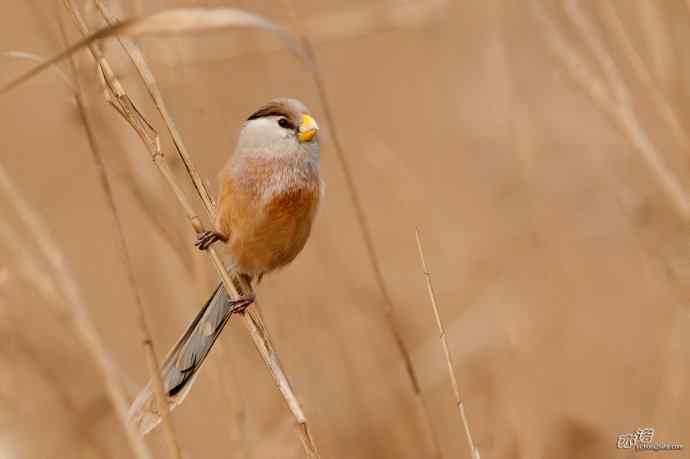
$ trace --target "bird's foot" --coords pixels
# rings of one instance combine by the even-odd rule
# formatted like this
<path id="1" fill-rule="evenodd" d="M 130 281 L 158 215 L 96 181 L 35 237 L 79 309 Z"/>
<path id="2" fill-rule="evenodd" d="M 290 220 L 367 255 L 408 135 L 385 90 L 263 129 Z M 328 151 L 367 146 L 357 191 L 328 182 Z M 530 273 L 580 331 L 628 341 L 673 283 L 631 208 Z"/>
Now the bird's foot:
<path id="1" fill-rule="evenodd" d="M 224 235 L 214 231 L 206 231 L 199 236 L 194 244 L 199 250 L 206 250 L 214 243 L 219 240 L 225 242 L 228 240 Z"/>
<path id="2" fill-rule="evenodd" d="M 231 300 L 229 301 L 231 313 L 232 314 L 238 313 L 239 314 L 243 313 L 255 300 L 255 294 L 250 295 L 236 300 Z"/>

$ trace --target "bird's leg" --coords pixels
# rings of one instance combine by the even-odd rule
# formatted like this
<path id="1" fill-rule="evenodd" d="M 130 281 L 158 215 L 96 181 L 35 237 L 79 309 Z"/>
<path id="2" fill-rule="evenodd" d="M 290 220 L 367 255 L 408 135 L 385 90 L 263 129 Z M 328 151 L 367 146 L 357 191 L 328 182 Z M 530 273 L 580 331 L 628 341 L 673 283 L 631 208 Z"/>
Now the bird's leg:
<path id="1" fill-rule="evenodd" d="M 255 295 L 256 294 L 252 293 L 246 297 L 242 297 L 236 300 L 229 300 L 228 304 L 230 305 L 231 314 L 239 313 L 243 313 L 255 300 Z"/>
<path id="2" fill-rule="evenodd" d="M 212 231 L 206 231 L 199 235 L 194 245 L 200 250 L 206 250 L 214 243 L 219 240 L 227 243 L 227 237 L 218 232 Z"/>

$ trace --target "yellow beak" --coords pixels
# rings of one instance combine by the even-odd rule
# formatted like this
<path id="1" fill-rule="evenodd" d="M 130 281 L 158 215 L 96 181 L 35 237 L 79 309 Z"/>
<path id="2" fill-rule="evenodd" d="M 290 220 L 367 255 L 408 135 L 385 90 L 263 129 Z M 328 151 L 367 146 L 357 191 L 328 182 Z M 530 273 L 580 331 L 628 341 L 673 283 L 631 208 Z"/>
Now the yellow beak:
<path id="1" fill-rule="evenodd" d="M 315 137 L 318 131 L 318 126 L 315 120 L 311 116 L 304 114 L 302 117 L 302 122 L 299 129 L 298 136 L 298 140 L 302 143 L 310 141 Z"/>

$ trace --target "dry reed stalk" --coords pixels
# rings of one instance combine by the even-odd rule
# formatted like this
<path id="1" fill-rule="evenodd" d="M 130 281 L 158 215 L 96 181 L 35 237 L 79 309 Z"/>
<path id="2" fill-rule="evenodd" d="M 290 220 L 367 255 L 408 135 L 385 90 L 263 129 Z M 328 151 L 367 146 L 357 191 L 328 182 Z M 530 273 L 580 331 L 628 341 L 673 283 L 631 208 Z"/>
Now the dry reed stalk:
<path id="1" fill-rule="evenodd" d="M 393 301 L 384 278 L 383 273 L 375 247 L 372 234 L 360 196 L 354 182 L 353 175 L 342 146 L 326 90 L 324 80 L 319 69 L 318 62 L 311 43 L 302 27 L 292 0 L 283 0 L 291 18 L 296 35 L 311 60 L 311 73 L 321 107 L 322 107 L 339 166 L 344 176 L 347 191 L 350 197 L 367 255 L 368 260 L 374 274 L 374 280 L 381 294 L 386 323 L 393 338 L 396 348 L 402 359 L 414 396 L 416 407 L 424 421 L 425 426 L 433 451 L 433 457 L 442 458 L 440 444 L 435 432 L 428 407 L 419 383 L 419 379 L 415 370 L 411 355 L 403 338 L 395 313 Z"/>
<path id="2" fill-rule="evenodd" d="M 605 15 L 610 27 L 614 29 L 619 39 L 624 45 L 626 57 L 631 61 L 631 65 L 634 67 L 639 79 L 644 79 L 649 90 L 654 93 L 654 98 L 658 99 L 659 106 L 664 106 L 673 115 L 672 107 L 666 103 L 662 92 L 647 69 L 644 62 L 632 45 L 621 20 L 612 4 L 603 1 L 600 6 L 605 9 Z M 570 7 L 569 15 L 576 24 L 581 34 L 591 34 L 595 31 L 592 23 L 574 2 Z M 598 59 L 604 59 L 606 51 L 602 41 L 595 35 L 592 39 L 591 47 L 596 47 L 596 54 Z M 639 230 L 635 225 L 631 225 L 632 230 L 644 251 L 659 256 L 663 259 L 663 254 L 654 253 L 639 234 Z M 609 78 L 614 86 L 624 84 L 617 68 L 614 66 L 607 71 L 611 72 Z M 665 120 L 673 132 L 675 123 L 678 119 Z M 624 212 L 629 216 L 629 211 L 621 204 Z M 623 97 L 631 98 L 629 93 L 624 93 Z M 628 108 L 632 109 L 632 104 L 629 100 Z M 679 129 L 684 134 L 683 128 L 678 124 Z M 627 87 L 623 85 L 623 90 L 627 92 Z M 668 262 L 664 259 L 663 264 Z M 685 145 L 680 146 L 685 149 Z"/>
<path id="3" fill-rule="evenodd" d="M 147 36 L 180 33 L 188 33 L 222 29 L 234 27 L 256 27 L 270 32 L 278 38 L 309 67 L 312 63 L 298 42 L 283 29 L 264 18 L 245 11 L 234 8 L 173 8 L 142 17 L 126 19 L 113 26 L 104 27 L 84 37 L 78 42 L 1 87 L 0 93 L 6 92 L 29 80 L 49 67 L 79 50 L 89 46 L 93 54 L 103 55 L 95 44 L 110 37 L 123 36 Z M 121 87 L 112 89 L 118 93 Z M 102 64 L 99 58 L 98 63 Z"/>
<path id="4" fill-rule="evenodd" d="M 129 444 L 137 459 L 151 459 L 152 457 L 141 436 L 135 428 L 127 422 L 128 404 L 126 393 L 122 386 L 121 380 L 109 354 L 89 316 L 87 304 L 74 275 L 66 262 L 63 254 L 49 232 L 47 225 L 19 192 L 4 168 L 0 164 L 0 188 L 26 228 L 32 242 L 43 256 L 55 277 L 56 284 L 66 302 L 71 306 L 67 313 L 84 345 L 97 364 L 106 387 L 106 391 L 118 418 L 126 432 Z"/>
<path id="5" fill-rule="evenodd" d="M 655 73 L 658 80 L 664 83 L 669 83 L 678 73 L 677 57 L 674 48 L 673 40 L 669 33 L 669 28 L 665 20 L 665 15 L 661 8 L 664 2 L 647 1 L 640 2 L 628 3 L 626 6 L 633 8 L 637 15 L 641 31 L 640 38 L 646 42 L 646 46 L 648 50 L 648 55 Z"/>
<path id="6" fill-rule="evenodd" d="M 245 423 L 246 415 L 243 400 L 234 367 L 229 353 L 222 341 L 218 340 L 214 345 L 214 351 L 217 358 L 205 363 L 213 372 L 218 381 L 227 410 L 233 413 L 232 418 L 236 421 L 229 424 L 229 441 L 233 451 L 233 458 L 247 458 L 249 448 L 245 437 L 243 433 L 246 429 Z M 212 287 L 210 274 L 208 270 L 206 261 L 195 247 L 191 247 L 193 264 L 193 277 L 199 302 L 203 304 L 208 298 L 209 292 Z"/>
<path id="7" fill-rule="evenodd" d="M 235 422 L 230 423 L 229 430 L 229 438 L 230 444 L 233 449 L 233 457 L 240 459 L 247 458 L 249 449 L 246 437 L 243 433 L 246 429 L 246 416 L 244 402 L 240 388 L 230 354 L 221 340 L 217 340 L 213 347 L 217 358 L 205 363 L 213 373 L 219 384 L 226 408 L 231 414 Z M 195 247 L 190 246 L 193 265 L 193 278 L 200 305 L 207 301 L 210 289 L 213 288 L 210 273 L 207 268 L 207 262 Z"/>
<path id="8" fill-rule="evenodd" d="M 139 47 L 128 36 L 118 37 L 118 40 L 140 75 L 155 105 L 162 117 L 175 146 L 181 158 L 197 192 L 200 196 L 208 213 L 209 218 L 212 218 L 214 206 L 213 201 L 198 171 L 191 162 L 191 158 L 173 119 L 168 110 L 154 76 L 149 67 Z M 120 22 L 118 18 L 112 14 L 102 0 L 95 0 L 96 6 L 109 26 L 115 26 Z"/>
<path id="9" fill-rule="evenodd" d="M 548 44 L 567 69 L 570 76 L 592 99 L 604 113 L 608 115 L 649 167 L 680 218 L 686 222 L 690 220 L 690 202 L 684 189 L 676 176 L 666 166 L 662 157 L 642 126 L 634 110 L 628 89 L 615 64 L 588 19 L 577 10 L 577 5 L 571 5 L 567 11 L 568 16 L 575 24 L 583 40 L 589 47 L 603 69 L 611 85 L 615 97 L 611 98 L 603 85 L 566 41 L 539 1 L 531 0 L 530 5 L 535 16 L 548 36 Z"/>
<path id="10" fill-rule="evenodd" d="M 599 39 L 598 32 L 593 24 L 580 8 L 578 1 L 569 0 L 564 3 L 566 15 L 573 23 L 576 29 L 580 34 L 584 44 L 589 48 L 603 71 L 611 92 L 612 92 L 614 101 L 629 110 L 632 105 L 632 101 L 625 82 L 621 75 L 613 58 L 607 51 L 603 42 Z M 618 111 L 614 108 L 613 113 Z"/>
<path id="11" fill-rule="evenodd" d="M 14 255 L 17 266 L 16 274 L 22 277 L 34 287 L 49 303 L 45 304 L 57 303 L 61 301 L 59 289 L 50 273 L 43 269 L 36 260 L 34 256 L 29 256 L 26 245 L 21 240 L 20 236 L 9 223 L 0 219 L 0 240 L 3 240 Z M 111 362 L 115 373 L 119 379 L 127 398 L 132 398 L 135 391 L 135 386 L 115 363 Z M 3 266 L 0 270 L 0 287 L 10 279 L 14 279 L 14 272 Z M 69 325 L 70 314 L 62 308 L 55 308 L 54 312 L 57 319 Z"/>
<path id="12" fill-rule="evenodd" d="M 124 49 L 137 69 L 165 123 L 178 153 L 202 201 L 211 221 L 215 221 L 215 205 L 200 175 L 194 165 L 171 115 L 168 111 L 154 77 L 144 58 L 143 54 L 133 41 L 125 37 L 118 37 Z M 241 314 L 256 346 L 273 375 L 280 390 L 298 423 L 298 432 L 303 445 L 310 457 L 319 457 L 313 438 L 310 432 L 301 406 L 283 370 L 264 324 L 259 309 L 251 318 L 252 310 Z M 115 26 L 119 23 L 118 19 L 109 12 L 104 2 L 97 0 L 96 4 L 99 10 L 110 26 Z M 228 275 L 215 253 L 211 253 L 215 266 L 220 272 L 221 278 Z M 230 279 L 231 283 L 238 282 L 242 291 L 248 293 L 251 287 L 246 285 L 242 286 L 243 280 L 240 278 Z"/>
<path id="13" fill-rule="evenodd" d="M 8 222 L 0 220 L 0 239 L 4 241 L 13 253 L 16 260 L 18 273 L 32 283 L 35 288 L 40 292 L 45 299 L 56 303 L 60 301 L 58 288 L 48 272 L 41 268 L 34 258 L 28 255 L 25 247 L 20 241 L 20 237 Z M 59 316 L 64 316 L 60 312 Z"/>
<path id="14" fill-rule="evenodd" d="M 148 217 L 148 221 L 156 228 L 163 241 L 169 245 L 173 253 L 178 259 L 183 266 L 187 267 L 184 258 L 174 249 L 178 245 L 175 240 L 175 235 L 169 231 L 169 229 L 157 219 L 151 217 L 147 211 L 147 206 L 145 200 L 140 191 L 133 187 L 126 187 L 132 197 L 140 207 L 144 215 Z M 48 60 L 44 57 L 36 54 L 16 50 L 0 53 L 0 56 L 21 60 L 27 60 L 40 63 L 44 63 Z M 69 102 L 79 103 L 76 99 L 77 90 L 68 77 L 60 68 L 57 64 L 52 64 L 50 67 L 60 78 L 63 81 L 73 97 Z M 120 179 L 124 179 L 124 174 L 116 172 L 116 174 Z M 193 265 L 191 269 L 196 269 Z M 60 25 L 62 29 L 61 21 Z"/>
<path id="15" fill-rule="evenodd" d="M 159 363 L 155 350 L 149 324 L 134 273 L 133 267 L 122 224 L 117 208 L 104 161 L 88 117 L 84 101 L 83 91 L 73 54 L 69 59 L 75 82 L 75 94 L 79 115 L 82 122 L 107 205 L 113 217 L 113 229 L 116 235 L 117 249 L 126 272 L 127 280 L 133 293 L 141 337 L 155 394 L 161 409 L 162 422 L 166 440 L 171 457 L 175 459 L 181 459 L 180 449 L 171 420 L 163 383 L 159 370 Z M 67 42 L 61 19 L 59 21 L 65 46 Z M 77 10 L 75 5 L 68 0 L 70 8 Z"/>
<path id="16" fill-rule="evenodd" d="M 458 384 L 455 376 L 455 372 L 451 356 L 446 337 L 446 333 L 439 311 L 429 269 L 426 262 L 422 243 L 419 228 L 415 228 L 415 234 L 420 260 L 425 278 L 430 301 L 434 314 L 439 333 L 439 337 L 445 356 L 449 377 L 456 401 L 456 403 L 463 425 L 468 445 L 472 459 L 480 459 L 479 449 L 474 444 L 469 425 L 466 415 Z"/>
<path id="17" fill-rule="evenodd" d="M 39 63 L 42 63 L 46 61 L 46 59 L 36 54 L 15 50 L 14 50 L 1 53 L 5 56 L 10 58 L 27 60 Z M 67 76 L 60 68 L 59 66 L 55 65 L 51 67 L 69 89 L 72 94 L 76 93 L 76 89 Z"/>
<path id="18" fill-rule="evenodd" d="M 662 90 L 657 83 L 640 55 L 635 48 L 629 35 L 619 15 L 613 2 L 607 1 L 596 3 L 603 11 L 603 17 L 609 27 L 616 36 L 622 47 L 623 52 L 630 63 L 638 79 L 650 93 L 658 111 L 664 119 L 682 149 L 687 150 L 690 143 L 686 131 L 681 124 L 672 106 L 667 100 Z"/>
<path id="19" fill-rule="evenodd" d="M 171 188 L 196 233 L 200 234 L 204 232 L 204 227 L 176 181 L 167 163 L 164 161 L 157 132 L 138 110 L 115 75 L 104 56 L 96 47 L 91 45 L 95 40 L 111 36 L 101 30 L 88 36 L 88 29 L 76 8 L 71 8 L 81 30 L 87 37 L 62 55 L 67 55 L 83 46 L 89 46 L 100 68 L 108 90 L 107 97 L 108 101 L 133 128 L 144 143 L 157 166 Z M 241 314 L 257 349 L 271 372 L 277 385 L 297 423 L 296 430 L 307 455 L 311 458 L 320 458 L 303 411 L 285 373 L 259 314 L 251 308 Z M 211 198 L 200 176 L 192 164 L 191 159 L 181 147 L 181 138 L 168 114 L 163 116 L 188 173 L 212 221 L 215 221 L 215 212 Z M 214 247 L 210 247 L 207 251 L 221 279 L 225 289 L 231 299 L 237 299 L 251 294 L 251 288 L 241 278 L 233 276 L 226 271 L 221 260 Z M 140 72 L 144 69 L 142 76 L 161 113 L 167 113 L 151 72 L 147 69 L 142 53 L 130 55 Z M 110 34 L 125 33 L 128 27 L 141 27 L 146 30 L 145 19 L 118 23 L 109 27 Z M 6 89 L 15 85 L 21 78 L 10 84 Z M 170 31 L 169 24 L 164 24 L 163 28 Z M 271 30 L 275 32 L 278 29 L 271 25 Z M 131 50 L 133 43 L 126 50 Z"/>

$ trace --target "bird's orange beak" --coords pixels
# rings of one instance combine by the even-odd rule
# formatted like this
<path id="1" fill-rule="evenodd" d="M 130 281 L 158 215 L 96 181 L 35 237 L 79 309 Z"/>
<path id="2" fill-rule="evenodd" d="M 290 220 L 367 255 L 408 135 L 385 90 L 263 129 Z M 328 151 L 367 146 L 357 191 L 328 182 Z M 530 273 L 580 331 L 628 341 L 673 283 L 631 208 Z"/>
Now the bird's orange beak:
<path id="1" fill-rule="evenodd" d="M 319 129 L 315 119 L 305 113 L 302 117 L 302 122 L 299 128 L 298 137 L 299 141 L 302 143 L 310 141 L 315 137 Z"/>

